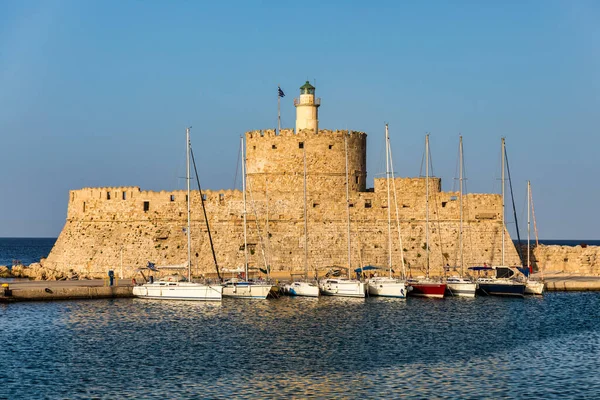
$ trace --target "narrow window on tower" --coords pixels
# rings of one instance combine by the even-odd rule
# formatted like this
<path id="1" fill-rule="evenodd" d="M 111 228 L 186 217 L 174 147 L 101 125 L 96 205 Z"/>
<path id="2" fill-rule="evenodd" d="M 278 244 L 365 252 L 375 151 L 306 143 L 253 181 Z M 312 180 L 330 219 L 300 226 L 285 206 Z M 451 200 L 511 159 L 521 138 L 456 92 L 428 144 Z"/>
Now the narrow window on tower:
<path id="1" fill-rule="evenodd" d="M 272 146 L 272 149 L 277 149 L 277 147 L 274 143 Z"/>
<path id="2" fill-rule="evenodd" d="M 330 144 L 328 147 L 330 150 L 333 148 L 333 145 Z"/>
<path id="3" fill-rule="evenodd" d="M 143 204 L 143 208 L 144 212 L 150 211 L 149 210 L 149 201 L 144 201 Z"/>
<path id="4" fill-rule="evenodd" d="M 170 201 L 173 202 L 175 201 L 175 195 L 170 195 Z"/>
<path id="5" fill-rule="evenodd" d="M 111 195 L 110 192 L 107 192 L 106 197 L 107 200 L 110 200 L 111 199 Z"/>
<path id="6" fill-rule="evenodd" d="M 370 208 L 372 207 L 372 203 L 370 199 L 366 199 L 365 202 L 365 208 Z"/>
<path id="7" fill-rule="evenodd" d="M 126 193 L 124 190 L 122 193 L 122 200 L 126 200 Z"/>
<path id="8" fill-rule="evenodd" d="M 299 142 L 299 148 L 302 149 L 304 148 L 304 143 L 303 142 Z"/>
<path id="9" fill-rule="evenodd" d="M 355 183 L 358 184 L 359 182 L 359 176 L 356 176 L 355 179 Z"/>

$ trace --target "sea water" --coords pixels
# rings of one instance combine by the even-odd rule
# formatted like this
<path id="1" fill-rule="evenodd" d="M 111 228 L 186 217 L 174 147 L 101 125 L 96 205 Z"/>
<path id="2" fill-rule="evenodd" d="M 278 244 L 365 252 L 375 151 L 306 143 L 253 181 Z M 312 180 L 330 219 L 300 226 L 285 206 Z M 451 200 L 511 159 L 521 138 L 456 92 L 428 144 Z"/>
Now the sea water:
<path id="1" fill-rule="evenodd" d="M 0 304 L 0 359 L 2 363 L 0 398 L 17 399 L 63 398 L 74 399 L 107 398 L 306 398 L 600 398 L 600 293 L 549 293 L 545 296 L 520 299 L 493 298 L 406 299 L 285 298 L 263 301 L 226 299 L 219 303 L 182 302 L 133 299 Z"/>
<path id="2" fill-rule="evenodd" d="M 0 304 L 0 399 L 101 399 L 296 398 L 600 398 L 600 292 L 574 293 L 553 292 L 543 296 L 520 299 L 491 297 L 431 299 L 411 298 L 404 300 L 376 298 L 283 298 L 275 300 L 243 300 L 227 299 L 214 303 L 163 301 L 127 299 Z M 28 248 L 40 249 L 34 240 Z"/>

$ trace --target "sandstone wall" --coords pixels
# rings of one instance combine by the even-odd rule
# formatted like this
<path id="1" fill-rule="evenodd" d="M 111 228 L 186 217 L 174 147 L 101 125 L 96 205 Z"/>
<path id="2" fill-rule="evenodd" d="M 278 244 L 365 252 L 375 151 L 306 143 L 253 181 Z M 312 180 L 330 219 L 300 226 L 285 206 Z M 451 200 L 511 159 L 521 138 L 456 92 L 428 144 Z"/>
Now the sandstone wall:
<path id="1" fill-rule="evenodd" d="M 531 256 L 532 264 L 534 271 L 546 274 L 569 274 L 585 276 L 586 275 L 596 276 L 600 275 L 600 246 L 574 246 L 540 245 L 533 248 Z M 524 253 L 526 255 L 526 246 Z"/>
<path id="2" fill-rule="evenodd" d="M 366 164 L 366 134 L 362 132 L 319 130 L 318 134 L 311 130 L 303 130 L 296 134 L 290 129 L 283 129 L 277 136 L 275 130 L 254 131 L 246 133 L 247 164 L 248 186 L 255 192 L 303 192 L 304 156 L 306 156 L 307 174 L 311 182 L 311 191 L 327 193 L 332 196 L 345 194 L 346 176 L 346 161 L 345 140 L 348 151 L 348 183 L 351 191 L 364 191 L 367 177 Z"/>
<path id="3" fill-rule="evenodd" d="M 44 265 L 51 268 L 76 271 L 89 276 L 105 276 L 108 269 L 120 271 L 121 257 L 125 276 L 130 276 L 149 261 L 162 265 L 182 264 L 186 259 L 186 195 L 185 191 L 163 192 L 142 191 L 137 187 L 89 188 L 70 191 L 66 224 Z M 249 265 L 263 268 L 265 258 L 273 271 L 304 271 L 304 231 L 302 181 L 300 177 L 299 190 L 270 190 L 256 190 L 258 184 L 250 185 L 247 196 Z M 336 193 L 332 186 L 323 191 L 323 177 L 315 173 L 307 176 L 308 262 L 311 271 L 332 266 L 347 266 L 347 212 L 344 186 Z M 501 225 L 501 198 L 494 194 L 469 194 L 464 197 L 464 258 L 466 265 L 501 264 L 502 234 L 505 238 L 505 264 L 518 264 L 517 253 L 507 232 Z M 388 234 L 387 185 L 384 178 L 376 179 L 373 191 L 360 191 L 360 184 L 352 188 L 350 201 L 352 258 L 352 268 L 362 265 L 387 265 Z M 426 269 L 425 224 L 425 178 L 395 178 L 395 183 L 402 242 L 400 246 L 395 225 L 396 207 L 392 204 L 392 252 L 394 268 L 399 273 L 402 250 L 414 276 L 423 275 Z M 232 269 L 244 265 L 242 191 L 205 191 L 207 211 L 220 268 Z M 453 266 L 458 264 L 459 208 L 458 193 L 440 191 L 441 181 L 433 177 L 430 181 L 430 268 L 433 275 L 442 274 L 442 266 L 448 263 Z M 192 214 L 192 255 L 195 274 L 213 273 L 214 269 L 199 193 L 195 191 L 191 194 Z M 355 163 L 359 171 L 362 167 L 358 156 Z"/>

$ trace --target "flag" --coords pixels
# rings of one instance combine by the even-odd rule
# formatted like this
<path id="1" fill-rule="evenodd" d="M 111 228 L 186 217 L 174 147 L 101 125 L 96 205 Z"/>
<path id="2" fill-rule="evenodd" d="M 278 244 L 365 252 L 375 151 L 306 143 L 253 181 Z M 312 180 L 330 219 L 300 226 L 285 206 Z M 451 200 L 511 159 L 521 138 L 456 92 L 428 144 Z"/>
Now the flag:
<path id="1" fill-rule="evenodd" d="M 281 97 L 285 97 L 285 95 L 281 88 L 278 85 L 278 96 Z"/>
<path id="2" fill-rule="evenodd" d="M 157 271 L 156 270 L 155 264 L 149 261 L 148 262 L 147 268 L 153 271 Z"/>

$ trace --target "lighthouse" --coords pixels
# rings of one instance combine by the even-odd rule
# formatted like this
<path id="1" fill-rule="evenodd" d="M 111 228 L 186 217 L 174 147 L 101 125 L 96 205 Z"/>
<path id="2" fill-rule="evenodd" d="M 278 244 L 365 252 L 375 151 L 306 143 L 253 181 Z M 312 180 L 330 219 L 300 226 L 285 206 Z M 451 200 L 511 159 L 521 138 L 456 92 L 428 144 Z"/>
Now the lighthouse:
<path id="1" fill-rule="evenodd" d="M 300 97 L 293 100 L 296 108 L 296 133 L 297 133 L 304 129 L 310 129 L 314 131 L 314 133 L 318 133 L 318 108 L 320 105 L 320 98 L 315 98 L 315 87 L 310 84 L 308 80 L 304 85 L 300 87 Z"/>

